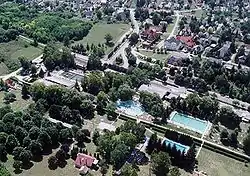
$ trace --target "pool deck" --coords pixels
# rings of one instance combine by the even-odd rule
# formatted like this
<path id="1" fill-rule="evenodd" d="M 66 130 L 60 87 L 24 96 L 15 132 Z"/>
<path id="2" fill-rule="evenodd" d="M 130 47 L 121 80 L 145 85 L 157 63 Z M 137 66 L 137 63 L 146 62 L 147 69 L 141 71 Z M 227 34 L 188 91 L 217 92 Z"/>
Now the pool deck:
<path id="1" fill-rule="evenodd" d="M 183 114 L 189 118 L 202 122 L 206 122 L 207 124 L 206 129 L 203 131 L 198 130 L 189 126 L 187 126 L 183 124 L 176 122 L 172 120 L 175 115 L 175 114 L 179 113 L 177 111 L 173 111 L 170 115 L 170 120 L 169 118 L 168 123 L 175 124 L 173 125 L 179 126 L 183 128 L 191 130 L 196 132 L 202 134 L 202 138 L 203 137 L 209 134 L 210 128 L 211 130 L 212 124 L 210 122 L 206 121 L 196 118 L 193 117 L 189 115 Z"/>

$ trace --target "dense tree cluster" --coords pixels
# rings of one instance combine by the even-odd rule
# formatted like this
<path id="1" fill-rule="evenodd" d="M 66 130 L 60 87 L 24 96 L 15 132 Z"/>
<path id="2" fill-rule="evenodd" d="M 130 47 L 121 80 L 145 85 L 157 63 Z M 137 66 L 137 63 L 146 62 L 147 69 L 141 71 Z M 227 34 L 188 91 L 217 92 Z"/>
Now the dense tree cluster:
<path id="1" fill-rule="evenodd" d="M 36 39 L 37 42 L 47 43 L 52 40 L 63 42 L 66 38 L 75 40 L 79 40 L 86 36 L 91 28 L 92 24 L 88 22 L 77 19 L 72 18 L 72 15 L 64 15 L 60 11 L 50 12 L 43 12 L 40 15 L 39 9 L 28 5 L 24 5 L 9 3 L 1 6 L 0 14 L 2 18 L 0 20 L 0 37 L 0 43 L 2 39 L 3 41 L 15 39 L 16 36 L 20 33 L 25 33 L 30 37 Z"/>
<path id="2" fill-rule="evenodd" d="M 146 91 L 141 91 L 140 94 L 140 98 L 139 100 L 143 107 L 144 107 L 145 111 L 149 113 L 155 117 L 162 117 L 164 115 L 164 111 L 163 102 L 161 98 L 160 98 L 158 94 L 153 94 Z"/>
<path id="3" fill-rule="evenodd" d="M 144 137 L 145 129 L 146 128 L 142 125 L 138 125 L 134 122 L 130 121 L 126 121 L 116 132 L 107 132 L 103 135 L 99 137 L 98 136 L 98 141 L 97 146 L 98 144 L 98 150 L 101 154 L 103 158 L 105 158 L 107 162 L 109 162 L 115 166 L 117 168 L 121 167 L 127 159 L 128 159 L 129 155 L 134 148 L 137 143 L 141 142 Z"/>
<path id="4" fill-rule="evenodd" d="M 249 127 L 248 132 L 246 136 L 243 141 L 243 148 L 246 154 L 250 155 L 250 129 Z"/>
<path id="5" fill-rule="evenodd" d="M 36 106 L 35 104 L 34 108 L 38 108 L 44 110 L 49 110 L 49 115 L 53 118 L 69 123 L 74 124 L 81 125 L 83 121 L 82 119 L 85 118 L 92 118 L 94 115 L 94 111 L 95 109 L 92 102 L 93 98 L 92 96 L 80 93 L 75 90 L 71 90 L 58 86 L 50 86 L 46 87 L 42 84 L 38 83 L 34 84 L 30 87 L 30 92 L 32 96 L 32 97 L 36 102 Z"/>
<path id="6" fill-rule="evenodd" d="M 24 111 L 17 111 L 15 112 L 8 106 L 1 107 L 0 112 L 0 131 L 1 129 L 0 138 L 0 147 L 1 161 L 7 161 L 7 153 L 12 155 L 16 161 L 21 161 L 21 165 L 28 165 L 32 159 L 34 159 L 40 156 L 45 152 L 48 152 L 52 146 L 56 145 L 60 142 L 64 143 L 73 138 L 71 129 L 67 129 L 63 127 L 61 123 L 55 124 L 44 118 L 42 113 L 33 108 L 32 104 Z M 18 169 L 20 164 L 17 162 L 15 162 L 14 167 Z M 67 135 L 67 133 L 71 134 L 72 135 Z"/>
<path id="7" fill-rule="evenodd" d="M 57 67 L 61 68 L 61 69 L 65 68 L 67 69 L 71 68 L 75 68 L 75 61 L 74 57 L 76 57 L 70 53 L 72 52 L 67 48 L 63 48 L 62 51 L 62 52 L 58 50 L 56 46 L 54 44 L 50 43 L 44 49 L 43 54 L 43 58 L 42 56 L 45 65 L 48 70 L 51 71 Z"/>

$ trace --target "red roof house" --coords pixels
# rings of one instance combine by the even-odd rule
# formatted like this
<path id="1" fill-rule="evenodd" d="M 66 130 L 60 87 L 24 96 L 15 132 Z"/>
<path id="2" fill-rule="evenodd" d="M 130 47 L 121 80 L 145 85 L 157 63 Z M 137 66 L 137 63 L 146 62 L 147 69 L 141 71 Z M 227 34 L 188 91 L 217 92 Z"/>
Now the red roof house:
<path id="1" fill-rule="evenodd" d="M 98 160 L 95 159 L 97 158 L 87 155 L 88 154 L 79 153 L 78 152 L 77 157 L 75 161 L 75 166 L 78 168 L 80 168 L 84 166 L 91 167 L 92 167 L 93 164 L 97 164 Z"/>
<path id="2" fill-rule="evenodd" d="M 179 40 L 186 45 L 191 48 L 193 48 L 195 46 L 195 42 L 193 41 L 192 37 L 188 36 L 176 36 L 176 39 Z"/>
<path id="3" fill-rule="evenodd" d="M 144 30 L 141 35 L 141 36 L 144 40 L 153 41 L 159 38 L 161 34 L 161 30 L 160 27 L 156 26 L 150 26 L 149 28 Z"/>

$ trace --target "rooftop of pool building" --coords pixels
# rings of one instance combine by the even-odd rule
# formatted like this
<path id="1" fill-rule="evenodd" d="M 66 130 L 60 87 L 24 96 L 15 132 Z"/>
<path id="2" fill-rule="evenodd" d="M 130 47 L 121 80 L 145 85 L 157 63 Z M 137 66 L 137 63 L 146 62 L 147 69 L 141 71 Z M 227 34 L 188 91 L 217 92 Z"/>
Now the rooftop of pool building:
<path id="1" fill-rule="evenodd" d="M 171 113 L 170 118 L 170 122 L 188 129 L 192 130 L 201 134 L 204 134 L 206 132 L 209 125 L 209 122 L 195 118 L 191 116 L 176 112 L 177 111 L 175 111 Z"/>
<path id="2" fill-rule="evenodd" d="M 169 139 L 165 138 L 164 142 L 166 146 L 170 145 L 171 149 L 173 146 L 176 146 L 177 151 L 183 152 L 183 150 L 186 154 L 187 152 L 188 151 L 190 147 L 188 146 L 186 146 L 182 144 L 176 142 Z"/>
<path id="3" fill-rule="evenodd" d="M 117 109 L 122 112 L 128 115 L 135 116 L 139 116 L 143 114 L 145 112 L 140 103 L 132 100 L 124 101 L 122 101 L 118 100 L 117 103 Z"/>

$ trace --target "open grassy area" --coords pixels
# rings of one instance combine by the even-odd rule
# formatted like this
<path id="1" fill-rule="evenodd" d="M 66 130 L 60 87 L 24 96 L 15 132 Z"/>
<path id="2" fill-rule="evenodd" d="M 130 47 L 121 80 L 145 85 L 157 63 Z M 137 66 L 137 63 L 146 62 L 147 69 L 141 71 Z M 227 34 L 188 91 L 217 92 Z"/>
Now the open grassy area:
<path id="1" fill-rule="evenodd" d="M 25 100 L 22 98 L 21 91 L 19 90 L 10 90 L 10 92 L 13 92 L 16 96 L 16 101 L 12 102 L 10 105 L 14 111 L 18 110 L 22 110 L 26 108 L 29 104 L 33 102 L 31 99 L 31 98 L 27 100 Z M 1 91 L 0 94 L 0 107 L 4 105 L 3 101 L 4 95 L 7 92 Z"/>
<path id="2" fill-rule="evenodd" d="M 208 175 L 215 176 L 249 176 L 250 171 L 250 167 L 246 167 L 244 163 L 217 153 L 203 148 L 200 153 L 198 157 L 198 166 L 199 170 L 203 170 L 203 171 L 207 172 Z"/>
<path id="3" fill-rule="evenodd" d="M 142 50 L 138 52 L 140 52 L 140 53 L 148 57 L 151 57 L 153 59 L 164 61 L 168 58 L 168 54 L 160 54 L 154 53 L 151 51 L 146 51 Z"/>
<path id="4" fill-rule="evenodd" d="M 18 68 L 20 65 L 18 59 L 18 57 L 23 56 L 30 60 L 32 60 L 42 54 L 42 49 L 38 47 L 34 47 L 32 46 L 27 42 L 22 39 L 18 39 L 18 40 L 11 41 L 7 43 L 0 43 L 0 53 L 1 53 L 5 56 L 5 60 L 4 63 L 0 63 L 0 75 L 3 75 L 10 72 L 15 70 L 12 70 L 8 67 L 13 67 L 13 63 L 14 65 L 15 63 Z M 8 64 L 9 62 L 9 66 Z"/>
<path id="5" fill-rule="evenodd" d="M 81 43 L 85 45 L 88 43 L 90 44 L 94 43 L 93 44 L 105 43 L 105 39 L 104 38 L 107 33 L 109 33 L 111 34 L 113 38 L 113 42 L 115 42 L 126 32 L 127 32 L 130 27 L 128 24 L 121 24 L 123 23 L 118 24 L 114 23 L 115 24 L 98 23 L 94 25 L 86 37 L 79 41 L 77 41 L 73 44 Z"/>

